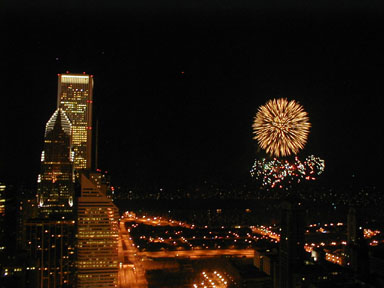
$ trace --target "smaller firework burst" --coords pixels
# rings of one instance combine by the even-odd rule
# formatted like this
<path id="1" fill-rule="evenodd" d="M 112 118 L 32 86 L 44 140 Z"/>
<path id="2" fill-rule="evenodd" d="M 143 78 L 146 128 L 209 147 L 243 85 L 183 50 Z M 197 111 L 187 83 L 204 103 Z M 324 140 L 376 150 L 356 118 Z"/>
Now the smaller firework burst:
<path id="1" fill-rule="evenodd" d="M 321 174 L 324 170 L 325 166 L 324 160 L 323 160 L 313 155 L 309 155 L 303 163 L 296 156 L 293 162 L 286 160 L 281 160 L 277 159 L 269 160 L 264 159 L 255 161 L 253 166 L 250 172 L 252 177 L 258 180 L 261 180 L 263 186 L 268 186 L 272 188 L 277 187 L 275 186 L 282 188 L 282 183 L 292 183 L 294 182 L 299 183 L 303 180 L 316 180 L 317 176 Z"/>

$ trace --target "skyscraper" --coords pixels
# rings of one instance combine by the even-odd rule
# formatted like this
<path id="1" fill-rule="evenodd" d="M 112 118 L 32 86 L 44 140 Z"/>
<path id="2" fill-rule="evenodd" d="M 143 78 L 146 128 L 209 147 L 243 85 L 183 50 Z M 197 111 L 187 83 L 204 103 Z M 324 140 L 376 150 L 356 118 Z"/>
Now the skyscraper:
<path id="1" fill-rule="evenodd" d="M 304 213 L 301 203 L 297 203 L 297 201 L 291 200 L 289 201 L 284 201 L 281 206 L 281 229 L 279 257 L 279 287 L 284 288 L 290 288 L 297 287 L 304 259 Z"/>
<path id="2" fill-rule="evenodd" d="M 71 141 L 74 153 L 74 170 L 91 169 L 92 143 L 92 113 L 93 91 L 93 76 L 85 74 L 68 74 L 58 74 L 58 89 L 57 108 L 61 108 L 67 115 L 72 125 L 72 139 Z"/>
<path id="3" fill-rule="evenodd" d="M 118 263 L 118 209 L 106 195 L 106 185 L 95 183 L 92 179 L 98 178 L 95 172 L 81 173 L 81 195 L 78 199 L 77 228 L 77 259 L 76 263 L 77 273 L 77 288 L 110 287 L 117 287 Z"/>
<path id="4" fill-rule="evenodd" d="M 71 124 L 63 109 L 57 109 L 46 124 L 44 144 L 44 149 L 41 156 L 41 172 L 38 176 L 38 185 L 37 202 L 40 209 L 40 213 L 47 217 L 51 215 L 58 215 L 71 213 L 72 211 L 74 193 L 73 160 L 73 156 L 71 150 Z"/>
<path id="5" fill-rule="evenodd" d="M 74 271 L 74 259 L 75 255 L 74 248 L 75 232 L 74 209 L 74 183 L 75 179 L 73 171 L 73 154 L 71 148 L 71 141 L 72 125 L 63 109 L 58 108 L 47 122 L 44 137 L 44 149 L 41 155 L 41 169 L 38 179 L 37 203 L 40 217 L 31 219 L 25 222 L 26 234 L 26 247 L 28 258 L 33 269 L 33 276 L 31 276 L 31 284 L 41 288 L 72 287 Z"/>

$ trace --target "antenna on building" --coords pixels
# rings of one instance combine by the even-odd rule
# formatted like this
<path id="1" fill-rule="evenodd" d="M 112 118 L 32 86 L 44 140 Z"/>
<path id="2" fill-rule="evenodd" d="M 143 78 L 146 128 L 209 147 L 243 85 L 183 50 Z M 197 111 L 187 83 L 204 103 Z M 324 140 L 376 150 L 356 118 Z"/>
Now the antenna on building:
<path id="1" fill-rule="evenodd" d="M 95 169 L 98 169 L 98 152 L 99 140 L 98 142 L 99 134 L 99 122 L 100 121 L 96 120 L 96 126 L 95 139 L 96 137 L 95 142 L 96 142 L 95 145 Z"/>

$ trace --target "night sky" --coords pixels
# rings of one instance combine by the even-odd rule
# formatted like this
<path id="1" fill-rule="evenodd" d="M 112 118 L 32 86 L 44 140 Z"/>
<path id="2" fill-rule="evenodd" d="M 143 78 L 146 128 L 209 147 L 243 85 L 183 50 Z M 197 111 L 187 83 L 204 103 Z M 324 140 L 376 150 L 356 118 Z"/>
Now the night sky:
<path id="1" fill-rule="evenodd" d="M 55 109 L 57 93 L 57 73 L 73 72 L 93 74 L 95 82 L 94 97 L 94 119 L 99 121 L 99 168 L 110 171 L 113 182 L 134 185 L 185 185 L 196 184 L 204 180 L 222 182 L 248 181 L 250 169 L 255 158 L 263 156 L 252 136 L 252 121 L 258 107 L 271 98 L 282 97 L 299 101 L 308 113 L 312 126 L 307 145 L 298 156 L 316 155 L 327 161 L 323 179 L 328 185 L 348 183 L 353 175 L 363 184 L 376 185 L 381 183 L 383 156 L 382 129 L 383 101 L 383 54 L 381 22 L 383 11 L 379 1 L 283 1 L 218 1 L 179 0 L 157 1 L 144 0 L 122 1 L 89 1 L 9 1 L 0 12 L 2 39 L 0 58 L 5 76 L 1 78 L 1 126 L 0 181 L 34 185 L 39 169 L 45 124 Z"/>

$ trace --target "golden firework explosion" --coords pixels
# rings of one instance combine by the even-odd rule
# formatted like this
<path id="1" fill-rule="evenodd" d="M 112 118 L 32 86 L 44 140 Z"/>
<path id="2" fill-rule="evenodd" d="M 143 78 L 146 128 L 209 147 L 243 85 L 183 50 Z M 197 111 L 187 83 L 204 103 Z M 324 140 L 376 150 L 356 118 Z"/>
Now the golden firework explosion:
<path id="1" fill-rule="evenodd" d="M 298 153 L 301 148 L 302 150 L 306 143 L 311 125 L 308 117 L 302 106 L 293 100 L 289 101 L 284 98 L 270 100 L 264 105 L 259 107 L 252 126 L 253 128 L 254 137 L 262 149 L 272 156 L 283 157 Z"/>

